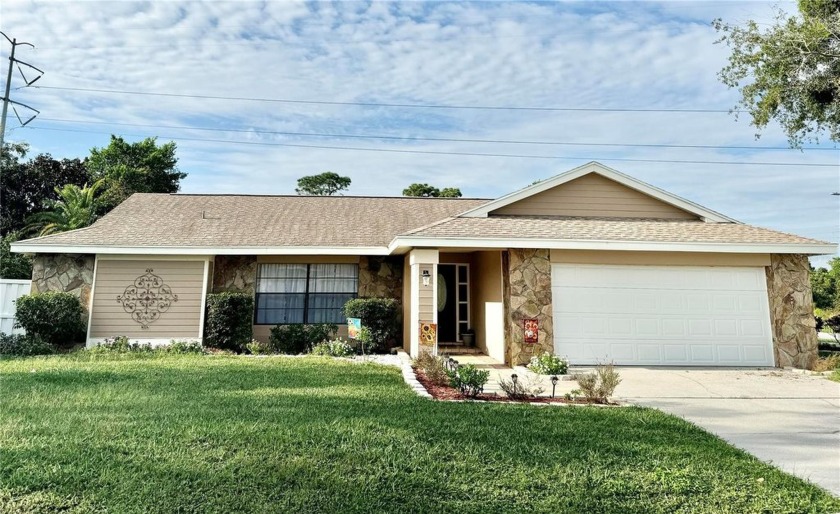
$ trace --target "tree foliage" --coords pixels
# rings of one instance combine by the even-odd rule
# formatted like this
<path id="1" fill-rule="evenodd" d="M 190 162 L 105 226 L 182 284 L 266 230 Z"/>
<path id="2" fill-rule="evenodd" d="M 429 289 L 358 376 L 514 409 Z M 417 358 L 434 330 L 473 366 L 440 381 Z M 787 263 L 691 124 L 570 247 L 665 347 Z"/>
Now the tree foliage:
<path id="1" fill-rule="evenodd" d="M 789 16 L 782 11 L 778 12 L 775 23 L 765 30 L 756 22 L 751 20 L 742 26 L 725 24 L 721 19 L 715 20 L 714 25 L 721 35 L 720 41 L 731 48 L 729 62 L 719 73 L 720 80 L 729 87 L 739 89 L 741 96 L 738 107 L 748 112 L 752 119 L 752 124 L 760 130 L 766 127 L 771 120 L 777 121 L 785 131 L 792 146 L 798 146 L 807 141 L 816 141 L 821 133 L 828 132 L 831 141 L 840 141 L 840 0 L 799 0 L 799 15 Z"/>
<path id="2" fill-rule="evenodd" d="M 346 176 L 341 176 L 336 173 L 327 171 L 323 173 L 315 175 L 301 177 L 297 182 L 298 186 L 296 190 L 297 195 L 331 196 L 348 189 L 351 183 L 351 179 Z"/>
<path id="3" fill-rule="evenodd" d="M 810 280 L 813 296 L 814 306 L 819 309 L 830 310 L 840 309 L 840 257 L 835 257 L 829 261 L 828 268 L 818 268 L 812 271 L 810 275 Z"/>
<path id="4" fill-rule="evenodd" d="M 48 154 L 41 154 L 30 160 L 24 161 L 28 148 L 27 144 L 6 144 L 3 149 L 0 158 L 2 168 L 0 194 L 0 235 L 5 236 L 12 232 L 24 229 L 28 218 L 35 214 L 46 210 L 51 203 L 59 199 L 56 188 L 60 188 L 67 184 L 80 185 L 90 182 L 88 172 L 83 161 L 79 159 L 55 159 Z"/>
<path id="5" fill-rule="evenodd" d="M 457 198 L 463 196 L 459 188 L 446 188 L 440 189 L 425 183 L 413 183 L 402 191 L 403 196 L 412 197 L 442 197 Z"/>
<path id="6" fill-rule="evenodd" d="M 109 146 L 102 148 L 93 148 L 86 164 L 92 180 L 105 180 L 105 190 L 102 195 L 99 213 L 107 212 L 135 193 L 177 193 L 180 188 L 180 181 L 188 175 L 177 168 L 176 145 L 173 141 L 158 146 L 156 138 L 151 137 L 135 143 L 128 143 L 121 137 L 112 135 Z"/>
<path id="7" fill-rule="evenodd" d="M 53 202 L 49 210 L 32 216 L 30 227 L 39 230 L 40 236 L 82 228 L 89 226 L 96 220 L 99 203 L 97 196 L 104 183 L 104 178 L 89 186 L 80 187 L 73 184 L 67 184 L 61 188 L 57 187 L 55 189 L 59 199 Z"/>
<path id="8" fill-rule="evenodd" d="M 11 232 L 0 238 L 0 278 L 9 279 L 30 280 L 32 276 L 32 258 L 25 254 L 10 252 L 10 244 L 20 239 L 20 234 L 17 232 Z"/>

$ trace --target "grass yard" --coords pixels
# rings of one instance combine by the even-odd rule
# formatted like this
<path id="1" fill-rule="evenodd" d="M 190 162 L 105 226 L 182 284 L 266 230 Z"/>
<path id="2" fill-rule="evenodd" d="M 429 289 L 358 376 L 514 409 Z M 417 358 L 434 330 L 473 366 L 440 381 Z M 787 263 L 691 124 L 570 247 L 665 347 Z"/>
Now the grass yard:
<path id="1" fill-rule="evenodd" d="M 575 408 L 435 402 L 419 398 L 404 385 L 398 369 L 319 358 L 261 358 L 190 356 L 68 356 L 0 361 L 0 512 L 290 512 L 624 512 L 831 512 L 840 510 L 840 501 L 819 489 L 763 463 L 678 418 L 644 408 Z"/>

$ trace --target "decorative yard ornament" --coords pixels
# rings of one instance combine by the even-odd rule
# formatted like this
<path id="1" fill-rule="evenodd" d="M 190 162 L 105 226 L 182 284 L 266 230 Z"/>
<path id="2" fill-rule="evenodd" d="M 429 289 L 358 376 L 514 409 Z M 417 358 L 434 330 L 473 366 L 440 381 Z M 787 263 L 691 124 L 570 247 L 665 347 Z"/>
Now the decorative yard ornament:
<path id="1" fill-rule="evenodd" d="M 431 355 L 437 355 L 437 324 L 420 320 L 419 335 L 419 343 L 421 351 L 425 348 Z"/>
<path id="2" fill-rule="evenodd" d="M 348 334 L 348 338 L 353 340 L 358 339 L 361 333 L 362 326 L 361 322 L 361 318 L 347 318 Z"/>
<path id="3" fill-rule="evenodd" d="M 538 343 L 539 331 L 539 324 L 538 319 L 526 319 L 523 321 L 524 329 L 524 342 L 527 344 L 534 344 Z"/>
<path id="4" fill-rule="evenodd" d="M 152 269 L 147 269 L 145 274 L 136 278 L 133 283 L 126 288 L 123 294 L 117 296 L 117 302 L 121 304 L 125 312 L 130 314 L 131 318 L 141 325 L 141 329 L 148 329 L 150 324 L 159 319 L 162 313 L 166 312 L 174 302 L 178 301 L 178 296 L 173 294 L 169 286 L 164 283 L 162 278 L 154 274 Z"/>

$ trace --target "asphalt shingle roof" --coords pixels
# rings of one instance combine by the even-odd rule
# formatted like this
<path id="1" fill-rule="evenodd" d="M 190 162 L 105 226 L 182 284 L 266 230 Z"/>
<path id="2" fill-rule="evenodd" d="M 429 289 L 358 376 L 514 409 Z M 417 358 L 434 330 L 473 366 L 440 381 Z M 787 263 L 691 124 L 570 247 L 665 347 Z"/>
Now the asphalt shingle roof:
<path id="1" fill-rule="evenodd" d="M 449 238 L 516 238 L 564 240 L 631 241 L 770 244 L 826 244 L 825 242 L 767 229 L 738 223 L 708 223 L 700 221 L 661 219 L 595 218 L 571 217 L 509 216 L 491 216 L 484 218 L 455 217 L 412 232 L 408 237 Z"/>
<path id="2" fill-rule="evenodd" d="M 20 242 L 28 245 L 59 246 L 245 248 L 310 247 L 386 247 L 395 237 L 464 239 L 493 238 L 567 240 L 676 242 L 751 244 L 827 244 L 821 241 L 739 223 L 712 223 L 682 220 L 521 216 L 457 217 L 461 213 L 487 203 L 487 199 L 410 198 L 404 197 L 202 195 L 174 194 L 135 194 L 90 227 Z"/>
<path id="3" fill-rule="evenodd" d="M 30 240 L 27 244 L 95 246 L 142 246 L 165 247 L 173 246 L 224 247 L 339 246 L 355 247 L 387 246 L 396 235 L 446 218 L 486 203 L 487 199 L 452 199 L 434 198 L 325 196 L 259 196 L 237 195 L 135 194 L 90 227 Z"/>

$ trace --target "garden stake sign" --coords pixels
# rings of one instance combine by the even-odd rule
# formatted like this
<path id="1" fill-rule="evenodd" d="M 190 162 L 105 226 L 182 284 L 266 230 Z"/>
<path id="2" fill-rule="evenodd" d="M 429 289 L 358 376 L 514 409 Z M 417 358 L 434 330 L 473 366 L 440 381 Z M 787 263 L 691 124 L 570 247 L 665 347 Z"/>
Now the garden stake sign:
<path id="1" fill-rule="evenodd" d="M 420 321 L 419 333 L 419 340 L 420 350 L 423 351 L 424 349 L 432 355 L 437 355 L 437 324 L 429 322 Z"/>
<path id="2" fill-rule="evenodd" d="M 152 269 L 147 269 L 145 273 L 134 280 L 133 284 L 126 287 L 123 294 L 117 296 L 117 302 L 121 304 L 125 312 L 129 314 L 133 320 L 140 324 L 142 329 L 148 329 L 150 324 L 160 318 L 161 314 L 169 310 L 171 304 L 178 301 L 178 296 L 173 294 L 169 286 L 164 283 L 162 278 L 154 274 Z"/>
<path id="3" fill-rule="evenodd" d="M 347 318 L 348 334 L 348 339 L 354 340 L 358 341 L 361 334 L 362 327 L 361 322 L 361 318 Z M 361 341 L 360 344 L 363 358 L 365 353 L 365 347 L 364 349 L 365 342 Z"/>
<path id="4" fill-rule="evenodd" d="M 347 318 L 348 332 L 348 338 L 354 340 L 358 339 L 361 332 L 361 318 Z"/>
<path id="5" fill-rule="evenodd" d="M 524 342 L 527 344 L 537 344 L 539 335 L 539 324 L 538 319 L 526 319 L 523 321 L 524 327 Z"/>

